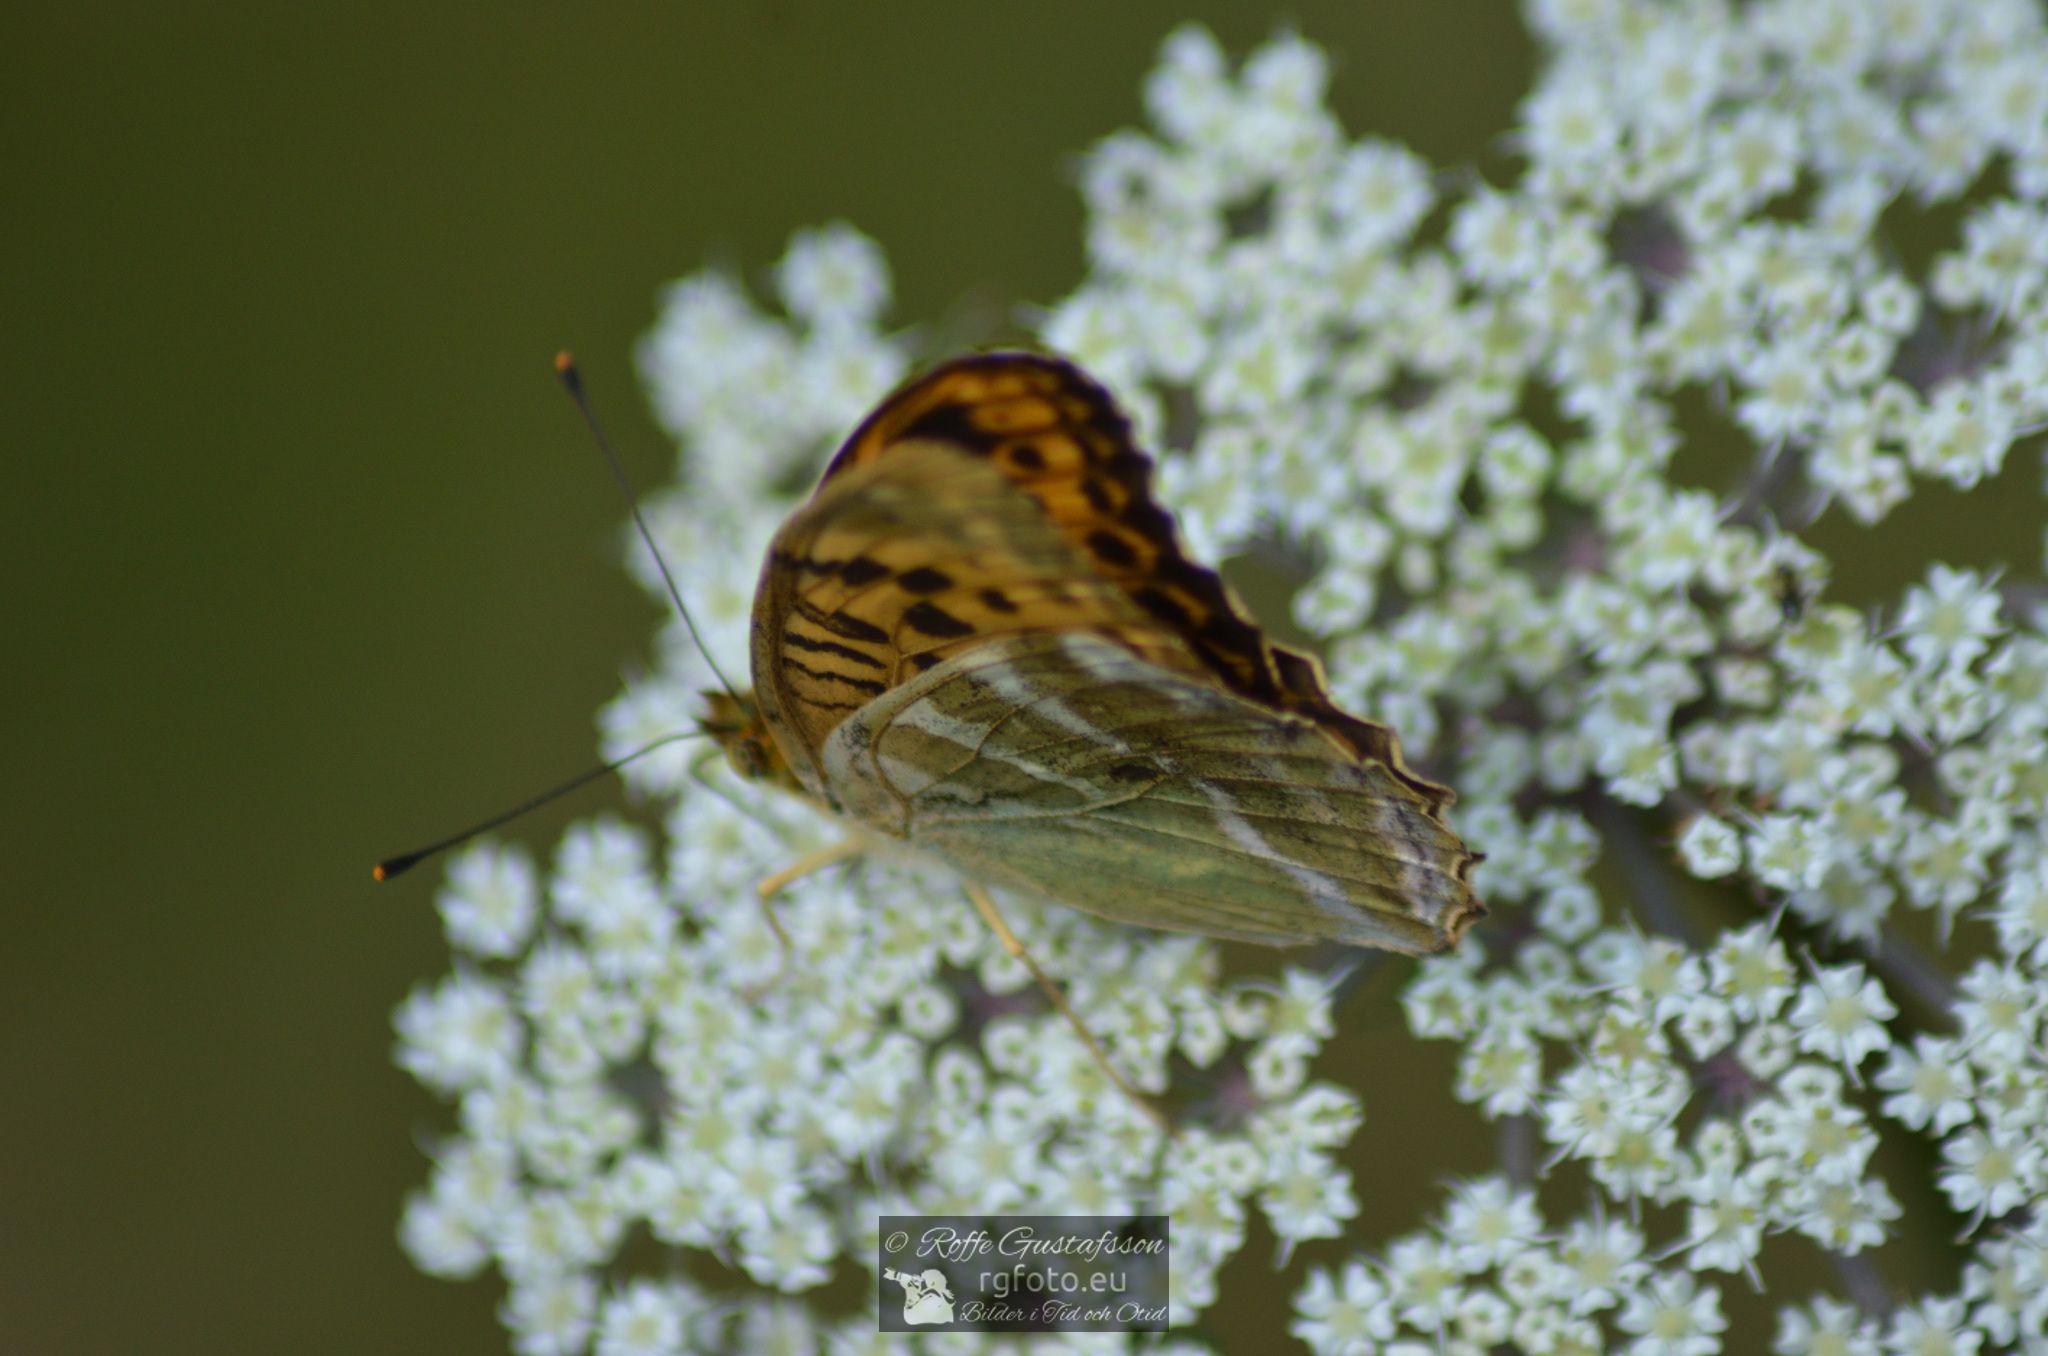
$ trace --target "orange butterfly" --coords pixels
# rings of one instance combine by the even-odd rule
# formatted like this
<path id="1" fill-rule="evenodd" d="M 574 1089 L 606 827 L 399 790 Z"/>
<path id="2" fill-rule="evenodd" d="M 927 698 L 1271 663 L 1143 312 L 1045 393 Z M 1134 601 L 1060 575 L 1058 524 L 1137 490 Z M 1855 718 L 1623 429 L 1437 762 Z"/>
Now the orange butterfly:
<path id="1" fill-rule="evenodd" d="M 803 794 L 850 824 L 854 837 L 765 882 L 763 891 L 880 840 L 940 859 L 970 881 L 1018 889 L 1124 923 L 1281 945 L 1327 940 L 1419 954 L 1452 946 L 1483 911 L 1467 881 L 1476 857 L 1443 820 L 1454 793 L 1406 768 L 1394 732 L 1336 708 L 1314 659 L 1269 642 L 1215 573 L 1189 561 L 1150 489 L 1151 466 L 1107 392 L 1071 364 L 1026 353 L 993 353 L 950 361 L 902 387 L 871 414 L 834 457 L 813 496 L 776 534 L 761 572 L 752 619 L 752 695 L 712 693 L 706 725 L 739 773 Z M 972 892 L 1013 951 L 1020 950 L 980 891 Z"/>

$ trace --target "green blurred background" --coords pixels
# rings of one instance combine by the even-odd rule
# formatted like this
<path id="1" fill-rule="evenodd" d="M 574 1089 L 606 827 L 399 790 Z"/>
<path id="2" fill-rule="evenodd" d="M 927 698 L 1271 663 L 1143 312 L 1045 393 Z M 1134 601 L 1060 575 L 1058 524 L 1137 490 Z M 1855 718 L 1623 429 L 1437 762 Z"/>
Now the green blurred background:
<path id="1" fill-rule="evenodd" d="M 7 566 L 8 926 L 0 950 L 0 1351 L 502 1351 L 496 1279 L 451 1286 L 414 1273 L 393 1239 L 400 1198 L 426 1171 L 416 1142 L 450 1117 L 390 1064 L 389 1012 L 411 986 L 447 971 L 428 873 L 376 889 L 367 864 L 588 764 L 594 715 L 659 618 L 616 564 L 617 499 L 548 370 L 556 347 L 576 348 L 632 470 L 647 484 L 670 464 L 635 388 L 629 354 L 664 280 L 715 261 L 758 280 L 792 228 L 844 217 L 880 241 L 897 272 L 898 324 L 1059 297 L 1081 276 L 1074 154 L 1141 115 L 1140 79 L 1175 22 L 1202 19 L 1238 54 L 1287 22 L 1331 49 L 1345 124 L 1408 142 L 1441 166 L 1489 162 L 1528 78 L 1529 49 L 1509 6 L 1477 1 L 1277 4 L 963 5 L 37 6 L 17 12 L 4 53 L 9 466 L 0 535 Z M 1389 965 L 1346 1004 L 1334 1071 L 1369 1078 L 1368 1122 L 1355 1158 L 1369 1239 L 1404 1229 L 1437 1199 L 1411 1164 L 1418 1135 L 1434 1163 L 1474 1171 L 1492 1156 L 1476 1115 L 1445 1102 L 1449 1047 L 1417 1048 L 1399 1032 Z M 1260 1296 L 1250 1321 L 1271 1332 L 1286 1306 L 1257 1244 L 1224 1284 Z M 544 850 L 565 820 L 621 800 L 606 787 L 533 817 L 517 835 Z"/>

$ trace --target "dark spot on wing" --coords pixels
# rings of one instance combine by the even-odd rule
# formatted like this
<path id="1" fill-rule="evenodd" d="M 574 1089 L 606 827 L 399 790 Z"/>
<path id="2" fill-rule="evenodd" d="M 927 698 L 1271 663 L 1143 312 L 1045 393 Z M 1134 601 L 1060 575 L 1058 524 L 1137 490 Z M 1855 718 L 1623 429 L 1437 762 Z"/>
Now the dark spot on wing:
<path id="1" fill-rule="evenodd" d="M 1115 764 L 1107 769 L 1107 774 L 1112 781 L 1125 784 L 1154 780 L 1161 776 L 1160 772 L 1153 764 L 1143 761 L 1131 761 Z"/>
<path id="2" fill-rule="evenodd" d="M 842 563 L 837 570 L 841 578 L 849 586 L 858 587 L 890 575 L 889 568 L 867 557 L 857 556 Z"/>
<path id="3" fill-rule="evenodd" d="M 1099 529 L 1090 533 L 1087 539 L 1088 548 L 1098 557 L 1113 566 L 1121 568 L 1130 568 L 1136 564 L 1137 556 L 1129 543 L 1116 533 Z"/>
<path id="4" fill-rule="evenodd" d="M 1128 443 L 1129 432 L 1127 423 L 1119 419 L 1112 429 L 1117 443 L 1122 444 L 1107 461 L 1106 468 L 1111 475 L 1121 480 L 1132 481 L 1149 476 L 1150 459 Z"/>
<path id="5" fill-rule="evenodd" d="M 1261 636 L 1256 629 L 1241 618 L 1220 611 L 1211 613 L 1203 622 L 1200 631 L 1202 637 L 1221 649 L 1242 653 L 1257 653 Z"/>
<path id="6" fill-rule="evenodd" d="M 823 628 L 848 639 L 873 643 L 886 643 L 889 639 L 888 634 L 880 627 L 842 612 L 826 614 L 819 622 Z"/>
<path id="7" fill-rule="evenodd" d="M 1018 607 L 998 590 L 992 588 L 981 590 L 979 594 L 980 601 L 992 611 L 1006 614 L 1018 612 Z"/>
<path id="8" fill-rule="evenodd" d="M 924 635 L 942 638 L 957 638 L 973 634 L 974 628 L 928 601 L 922 601 L 905 610 L 901 618 L 905 624 Z"/>
<path id="9" fill-rule="evenodd" d="M 1027 443 L 1010 444 L 1006 450 L 1008 460 L 1015 466 L 1033 471 L 1042 470 L 1045 464 L 1044 458 L 1037 448 Z"/>
<path id="10" fill-rule="evenodd" d="M 941 571 L 927 567 L 916 567 L 900 575 L 896 582 L 899 587 L 913 594 L 927 594 L 939 592 L 952 587 L 953 581 L 950 576 Z"/>
<path id="11" fill-rule="evenodd" d="M 947 402 L 936 406 L 923 413 L 895 435 L 902 440 L 930 439 L 953 442 L 985 456 L 993 451 L 998 439 L 976 421 L 971 407 L 957 402 Z"/>
<path id="12" fill-rule="evenodd" d="M 1191 619 L 1185 607 L 1171 596 L 1151 586 L 1143 586 L 1133 591 L 1133 598 L 1142 607 L 1154 616 L 1175 626 L 1184 628 L 1190 625 Z"/>
<path id="13" fill-rule="evenodd" d="M 1250 669 L 1244 656 L 1238 653 L 1223 650 L 1205 640 L 1199 632 L 1187 634 L 1186 639 L 1189 646 L 1205 664 L 1222 676 L 1238 692 L 1259 699 L 1270 700 L 1273 686 L 1263 674 Z"/>

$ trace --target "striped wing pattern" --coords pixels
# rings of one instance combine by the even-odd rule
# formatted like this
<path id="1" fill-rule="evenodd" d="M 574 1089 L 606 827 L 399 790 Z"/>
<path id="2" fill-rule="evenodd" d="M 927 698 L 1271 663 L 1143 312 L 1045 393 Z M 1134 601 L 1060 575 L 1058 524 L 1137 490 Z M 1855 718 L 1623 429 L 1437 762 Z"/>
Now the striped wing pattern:
<path id="1" fill-rule="evenodd" d="M 828 803 L 832 798 L 815 753 L 846 717 L 913 677 L 1002 636 L 1085 628 L 1116 636 L 1163 668 L 1200 673 L 1200 662 L 1146 615 L 1114 582 L 1091 571 L 1086 558 L 1049 526 L 1040 507 L 988 462 L 948 442 L 918 441 L 896 444 L 890 458 L 836 475 L 778 534 L 757 600 L 752 662 L 762 713 L 800 782 Z"/>

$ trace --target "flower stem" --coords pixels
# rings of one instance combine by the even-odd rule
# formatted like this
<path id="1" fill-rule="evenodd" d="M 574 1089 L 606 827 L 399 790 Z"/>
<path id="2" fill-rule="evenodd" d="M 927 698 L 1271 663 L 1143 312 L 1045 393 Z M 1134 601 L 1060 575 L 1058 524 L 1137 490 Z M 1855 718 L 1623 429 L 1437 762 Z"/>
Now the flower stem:
<path id="1" fill-rule="evenodd" d="M 1641 825 L 1640 817 L 1602 794 L 1586 796 L 1586 807 L 1615 865 L 1627 883 L 1629 895 L 1650 930 L 1696 947 L 1700 942 L 1698 931 L 1686 917 L 1675 895 L 1662 856 Z"/>
<path id="2" fill-rule="evenodd" d="M 1893 988 L 1909 993 L 1941 1019 L 1944 1025 L 1953 1025 L 1953 1008 L 1958 996 L 1950 979 L 1930 957 L 1891 924 L 1883 929 L 1878 945 L 1865 949 L 1871 964 Z"/>

